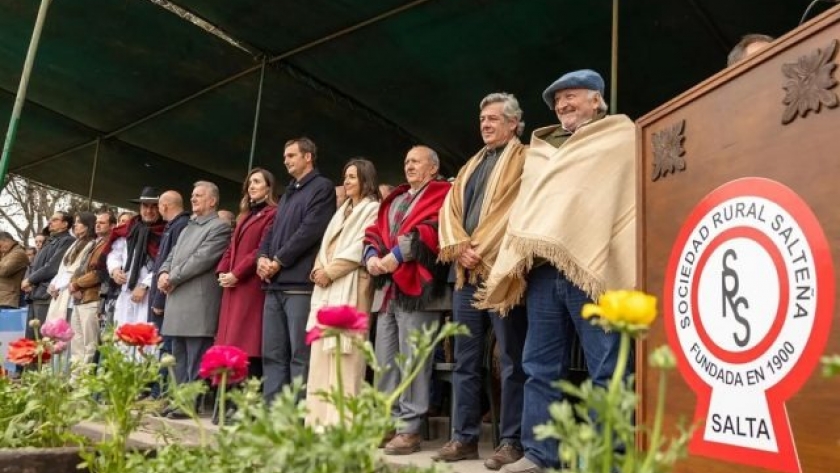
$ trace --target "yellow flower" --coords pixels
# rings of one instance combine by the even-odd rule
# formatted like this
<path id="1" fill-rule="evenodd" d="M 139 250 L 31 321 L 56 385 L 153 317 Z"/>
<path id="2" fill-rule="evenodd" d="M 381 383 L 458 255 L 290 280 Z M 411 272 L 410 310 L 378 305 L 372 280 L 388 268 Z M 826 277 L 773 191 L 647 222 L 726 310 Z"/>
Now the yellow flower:
<path id="1" fill-rule="evenodd" d="M 622 322 L 633 325 L 649 326 L 657 316 L 656 297 L 637 291 L 618 290 L 605 292 L 599 299 L 598 304 L 587 304 L 583 307 L 582 316 L 586 318 L 597 316 L 613 323 Z"/>

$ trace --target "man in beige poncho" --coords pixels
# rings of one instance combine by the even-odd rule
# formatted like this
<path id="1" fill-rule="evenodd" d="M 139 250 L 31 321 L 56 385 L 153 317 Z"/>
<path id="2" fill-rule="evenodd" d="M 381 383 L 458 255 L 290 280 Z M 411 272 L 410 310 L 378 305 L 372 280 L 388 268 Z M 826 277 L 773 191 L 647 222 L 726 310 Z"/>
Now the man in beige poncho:
<path id="1" fill-rule="evenodd" d="M 562 394 L 552 383 L 568 375 L 572 343 L 576 333 L 580 339 L 589 373 L 595 384 L 605 386 L 615 368 L 619 339 L 617 333 L 609 333 L 581 318 L 582 305 L 599 297 L 607 289 L 632 288 L 635 282 L 635 129 L 633 122 L 624 115 L 604 116 L 607 108 L 602 96 L 604 83 L 600 75 L 589 69 L 566 74 L 549 86 L 543 94 L 546 104 L 556 112 L 561 124 L 534 130 L 526 157 L 519 194 L 511 209 L 509 224 L 498 256 L 485 286 L 478 295 L 480 306 L 505 312 L 524 299 L 527 311 L 528 329 L 523 355 L 523 368 L 527 376 L 522 419 L 523 458 L 502 468 L 503 473 L 539 473 L 546 469 L 560 467 L 557 440 L 536 440 L 533 428 L 549 420 L 549 405 L 562 399 Z"/>
<path id="2" fill-rule="evenodd" d="M 470 336 L 460 336 L 455 339 L 454 402 L 453 436 L 432 459 L 439 461 L 455 461 L 478 458 L 478 444 L 482 418 L 481 406 L 483 362 L 487 328 L 492 327 L 498 344 L 501 364 L 501 391 L 500 444 L 492 456 L 484 461 L 487 468 L 496 470 L 521 458 L 521 420 L 525 375 L 522 369 L 522 353 L 527 327 L 524 308 L 518 305 L 507 317 L 501 318 L 497 312 L 473 308 L 476 289 L 490 273 L 506 229 L 511 207 L 518 193 L 527 148 L 517 138 L 523 131 L 522 111 L 516 98 L 508 93 L 492 93 L 480 102 L 480 130 L 485 146 L 461 168 L 441 210 L 439 232 L 440 260 L 453 263 L 450 281 L 455 283 L 452 308 L 454 321 L 466 325 L 470 332 Z"/>

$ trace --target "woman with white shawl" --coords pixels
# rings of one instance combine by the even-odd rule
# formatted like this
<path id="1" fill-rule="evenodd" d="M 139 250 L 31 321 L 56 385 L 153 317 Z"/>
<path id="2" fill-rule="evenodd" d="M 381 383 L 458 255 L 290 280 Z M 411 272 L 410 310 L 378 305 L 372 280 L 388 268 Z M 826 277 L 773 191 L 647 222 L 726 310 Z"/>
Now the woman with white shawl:
<path id="1" fill-rule="evenodd" d="M 68 309 L 72 309 L 71 300 L 72 296 L 69 290 L 71 277 L 94 246 L 96 236 L 95 231 L 96 216 L 90 212 L 80 212 L 75 218 L 75 222 L 72 229 L 72 233 L 76 237 L 76 241 L 68 248 L 63 257 L 57 272 L 48 289 L 48 293 L 52 296 L 46 319 L 48 321 L 61 318 L 68 320 Z"/>
<path id="2" fill-rule="evenodd" d="M 316 317 L 319 310 L 325 306 L 349 305 L 369 314 L 373 292 L 372 280 L 363 263 L 363 240 L 365 229 L 376 221 L 380 201 L 375 166 L 367 159 L 353 159 L 345 165 L 343 172 L 346 200 L 338 209 L 328 225 L 310 278 L 315 283 L 307 327 L 307 332 L 317 325 Z M 329 337 L 312 342 L 309 375 L 307 383 L 307 425 L 329 425 L 338 423 L 338 414 L 334 407 L 323 399 L 322 391 L 330 392 L 336 384 L 336 354 L 342 357 L 341 368 L 344 391 L 349 396 L 357 394 L 362 385 L 365 371 L 365 360 L 359 349 L 355 346 L 353 337 L 359 337 L 360 342 L 367 339 L 367 334 L 358 334 L 351 336 L 342 336 L 340 346 L 336 346 L 335 338 Z"/>

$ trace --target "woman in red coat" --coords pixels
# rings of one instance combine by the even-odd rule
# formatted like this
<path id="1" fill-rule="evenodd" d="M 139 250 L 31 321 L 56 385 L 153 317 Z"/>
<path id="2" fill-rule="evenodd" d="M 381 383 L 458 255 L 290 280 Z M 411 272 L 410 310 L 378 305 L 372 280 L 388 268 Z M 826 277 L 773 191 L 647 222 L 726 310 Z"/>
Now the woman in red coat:
<path id="1" fill-rule="evenodd" d="M 229 245 L 217 267 L 219 282 L 223 289 L 220 314 L 215 344 L 236 346 L 247 352 L 250 359 L 249 376 L 261 377 L 262 365 L 261 358 L 262 316 L 265 294 L 261 287 L 261 282 L 256 273 L 256 261 L 260 242 L 272 225 L 277 207 L 274 176 L 267 170 L 255 167 L 248 175 L 243 185 L 241 204 L 236 226 Z"/>

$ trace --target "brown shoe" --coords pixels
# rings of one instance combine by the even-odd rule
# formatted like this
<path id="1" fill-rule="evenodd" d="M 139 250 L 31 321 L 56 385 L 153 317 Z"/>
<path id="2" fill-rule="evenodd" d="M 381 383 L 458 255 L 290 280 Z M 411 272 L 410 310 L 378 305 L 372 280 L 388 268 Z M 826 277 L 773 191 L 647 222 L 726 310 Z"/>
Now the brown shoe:
<path id="1" fill-rule="evenodd" d="M 478 459 L 478 448 L 477 444 L 465 444 L 459 441 L 451 440 L 438 450 L 436 454 L 430 458 L 436 462 L 440 461 L 451 462 L 470 459 Z"/>
<path id="2" fill-rule="evenodd" d="M 391 430 L 386 433 L 383 438 L 378 447 L 379 448 L 385 448 L 386 445 L 396 436 L 396 432 L 395 430 Z"/>
<path id="3" fill-rule="evenodd" d="M 398 433 L 384 448 L 384 453 L 387 455 L 407 455 L 419 451 L 421 448 L 421 436 L 418 434 Z"/>
<path id="4" fill-rule="evenodd" d="M 484 462 L 484 466 L 488 469 L 493 470 L 498 470 L 505 465 L 514 463 L 523 457 L 523 453 L 520 447 L 511 443 L 503 443 L 497 447 L 493 455 Z"/>

